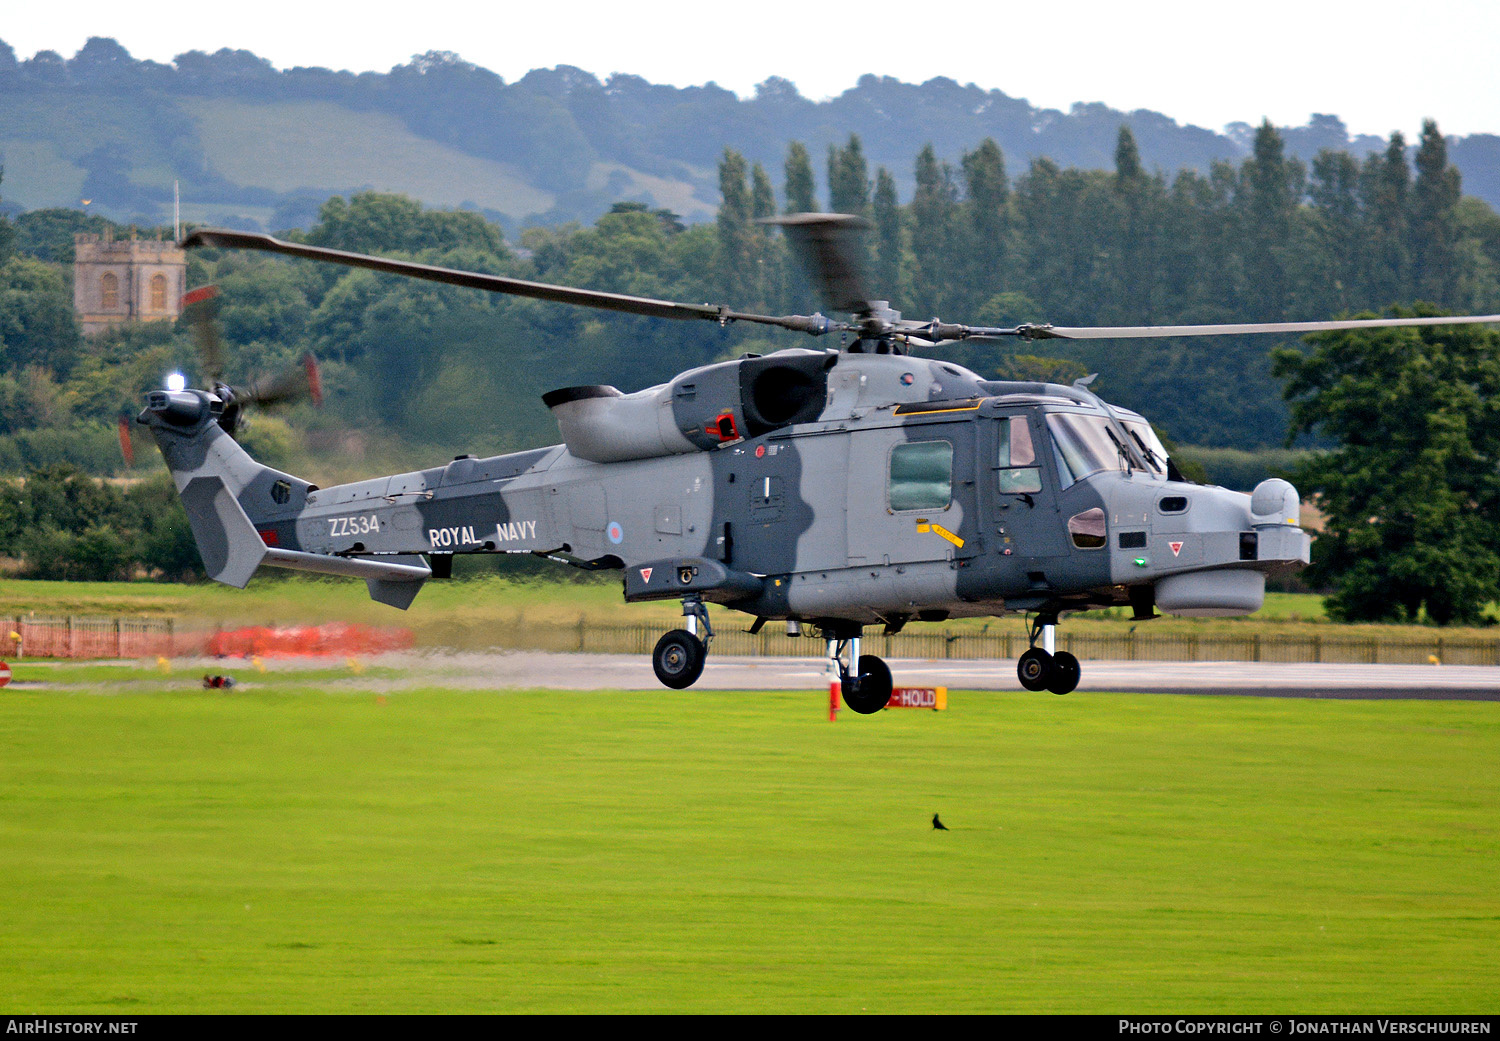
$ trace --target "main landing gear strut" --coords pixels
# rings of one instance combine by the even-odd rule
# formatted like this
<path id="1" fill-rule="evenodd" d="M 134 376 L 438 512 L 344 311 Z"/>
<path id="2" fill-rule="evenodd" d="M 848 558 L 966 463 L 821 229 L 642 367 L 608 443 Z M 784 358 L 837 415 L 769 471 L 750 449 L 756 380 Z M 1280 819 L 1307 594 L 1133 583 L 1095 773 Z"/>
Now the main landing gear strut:
<path id="1" fill-rule="evenodd" d="M 1030 624 L 1029 635 L 1030 648 L 1020 656 L 1017 668 L 1019 680 L 1023 687 L 1031 691 L 1048 690 L 1055 694 L 1063 695 L 1075 690 L 1082 672 L 1077 657 L 1066 651 L 1054 652 L 1057 617 L 1055 612 L 1039 614 Z M 1036 646 L 1040 637 L 1042 647 Z"/>
<path id="2" fill-rule="evenodd" d="M 684 628 L 670 631 L 662 636 L 654 648 L 652 659 L 654 672 L 662 684 L 673 689 L 684 689 L 693 685 L 702 674 L 708 649 L 713 639 L 713 632 L 706 608 L 700 599 L 690 598 L 683 601 Z M 705 635 L 700 639 L 698 633 L 700 622 Z"/>
<path id="3" fill-rule="evenodd" d="M 890 700 L 893 688 L 891 672 L 886 663 L 877 656 L 861 654 L 860 629 L 847 631 L 826 631 L 827 659 L 831 668 L 836 668 L 840 679 L 843 703 L 857 713 L 870 714 L 884 709 Z"/>

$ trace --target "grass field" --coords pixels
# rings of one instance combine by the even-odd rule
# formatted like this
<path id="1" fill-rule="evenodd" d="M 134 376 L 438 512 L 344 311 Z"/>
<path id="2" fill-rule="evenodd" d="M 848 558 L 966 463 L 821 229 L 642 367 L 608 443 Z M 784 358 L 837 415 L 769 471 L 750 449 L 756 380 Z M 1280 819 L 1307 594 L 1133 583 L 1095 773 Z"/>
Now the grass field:
<path id="1" fill-rule="evenodd" d="M 828 724 L 819 694 L 464 693 L 315 687 L 304 674 L 269 672 L 226 694 L 193 689 L 191 676 L 126 689 L 94 687 L 100 667 L 19 666 L 17 681 L 50 680 L 49 689 L 0 691 L 0 1006 L 13 1012 L 366 1011 L 669 1011 L 1485 1012 L 1500 992 L 1500 771 L 1500 708 L 1493 704 L 1166 697 L 953 694 L 949 713 L 890 712 Z M 936 810 L 952 831 L 929 829 Z"/>

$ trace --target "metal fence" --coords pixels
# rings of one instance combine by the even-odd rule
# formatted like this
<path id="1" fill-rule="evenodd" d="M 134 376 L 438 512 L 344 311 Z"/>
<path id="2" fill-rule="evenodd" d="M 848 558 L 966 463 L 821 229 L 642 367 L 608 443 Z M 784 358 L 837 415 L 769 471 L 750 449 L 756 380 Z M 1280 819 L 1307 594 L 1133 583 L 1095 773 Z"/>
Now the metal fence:
<path id="1" fill-rule="evenodd" d="M 1070 633 L 1064 630 L 1057 634 L 1056 649 L 1069 651 L 1081 660 L 1206 661 L 1426 664 L 1433 658 L 1447 664 L 1500 665 L 1500 638 L 1454 638 L 1424 633 L 1401 639 L 1339 634 L 1206 634 L 1171 632 Z M 979 660 L 1016 658 L 1028 645 L 1024 632 L 972 632 L 923 629 L 887 636 L 876 631 L 865 634 L 863 652 L 890 658 Z M 648 654 L 661 634 L 660 627 L 641 625 L 597 625 L 581 621 L 568 626 L 511 630 L 494 634 L 497 646 L 574 652 Z M 717 630 L 712 650 L 721 655 L 792 657 L 821 657 L 822 643 L 809 638 L 786 638 L 779 626 L 753 634 L 723 626 Z"/>
<path id="2" fill-rule="evenodd" d="M 1160 632 L 1067 632 L 1058 632 L 1056 646 L 1084 660 L 1296 662 L 1426 664 L 1434 658 L 1445 664 L 1500 665 L 1500 638 L 1452 638 L 1421 629 L 1399 639 L 1338 633 L 1286 634 Z M 28 658 L 142 658 L 207 654 L 217 630 L 171 618 L 0 616 L 0 658 L 16 655 L 17 647 L 8 635 L 19 633 L 21 654 Z M 451 634 L 464 645 L 590 653 L 649 654 L 664 630 L 658 625 L 610 625 L 581 620 L 561 625 L 497 625 L 488 628 L 480 642 L 473 631 Z M 872 630 L 864 639 L 864 652 L 895 659 L 1015 659 L 1027 646 L 1025 635 L 1016 627 L 1002 633 L 920 629 L 889 636 Z M 786 637 L 780 626 L 769 625 L 754 636 L 737 627 L 720 625 L 713 646 L 714 654 L 777 657 L 821 657 L 823 647 L 816 639 Z M 448 642 L 438 630 L 419 631 L 418 644 L 441 645 Z"/>
<path id="3" fill-rule="evenodd" d="M 197 653 L 202 647 L 205 633 L 181 630 L 177 619 L 158 618 L 78 616 L 56 617 L 30 615 L 18 617 L 0 617 L 4 630 L 0 635 L 0 656 L 35 658 L 140 658 L 169 657 Z"/>

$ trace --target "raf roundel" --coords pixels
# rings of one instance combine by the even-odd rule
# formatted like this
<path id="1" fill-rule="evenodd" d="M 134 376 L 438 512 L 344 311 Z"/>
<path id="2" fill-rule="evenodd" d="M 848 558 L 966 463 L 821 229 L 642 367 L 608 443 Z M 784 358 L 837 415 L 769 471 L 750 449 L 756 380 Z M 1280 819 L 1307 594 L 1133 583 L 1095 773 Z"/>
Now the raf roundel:
<path id="1" fill-rule="evenodd" d="M 606 529 L 606 533 L 610 542 L 617 545 L 623 542 L 623 527 L 617 522 L 610 522 Z"/>

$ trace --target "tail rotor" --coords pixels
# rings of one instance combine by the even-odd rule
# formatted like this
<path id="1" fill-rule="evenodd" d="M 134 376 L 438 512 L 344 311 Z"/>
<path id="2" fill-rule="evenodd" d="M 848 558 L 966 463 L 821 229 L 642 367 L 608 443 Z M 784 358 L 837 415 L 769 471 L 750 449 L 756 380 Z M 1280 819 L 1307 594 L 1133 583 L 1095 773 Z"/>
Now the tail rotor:
<path id="1" fill-rule="evenodd" d="M 220 291 L 216 286 L 208 285 L 190 291 L 182 297 L 182 316 L 193 328 L 203 376 L 224 407 L 218 421 L 223 429 L 232 437 L 243 427 L 245 407 L 251 405 L 266 408 L 309 400 L 317 407 L 323 402 L 322 382 L 316 359 L 311 352 L 305 353 L 299 361 L 287 369 L 267 377 L 247 379 L 234 387 L 224 381 L 225 352 L 219 326 Z"/>

